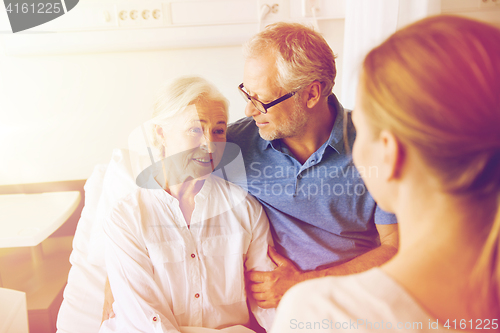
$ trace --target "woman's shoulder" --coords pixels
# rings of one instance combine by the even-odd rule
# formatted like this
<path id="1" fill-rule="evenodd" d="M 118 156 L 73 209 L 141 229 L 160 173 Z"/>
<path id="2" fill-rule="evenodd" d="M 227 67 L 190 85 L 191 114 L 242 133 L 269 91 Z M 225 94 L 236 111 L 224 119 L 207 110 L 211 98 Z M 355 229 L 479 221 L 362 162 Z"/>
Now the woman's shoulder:
<path id="1" fill-rule="evenodd" d="M 410 323 L 421 329 L 428 328 L 430 317 L 399 284 L 378 268 L 374 268 L 365 272 L 346 276 L 321 278 L 306 281 L 295 286 L 286 293 L 281 301 L 278 310 L 278 326 L 288 325 L 293 322 L 314 325 L 315 321 L 321 325 L 334 325 L 330 329 L 345 329 L 354 328 L 360 332 L 381 329 L 397 329 L 398 322 L 404 327 L 405 323 Z"/>
<path id="2" fill-rule="evenodd" d="M 110 218 L 121 216 L 127 221 L 133 221 L 138 219 L 145 214 L 144 213 L 155 209 L 159 200 L 158 197 L 162 193 L 155 193 L 161 190 L 146 189 L 138 187 L 138 188 L 132 190 L 127 194 L 118 200 L 116 202 L 113 206 L 110 213 Z"/>
<path id="3" fill-rule="evenodd" d="M 344 276 L 332 276 L 309 280 L 296 285 L 287 292 L 287 297 L 299 298 L 305 295 L 309 295 L 320 298 L 325 298 L 331 300 L 348 296 L 352 300 L 358 298 L 365 298 L 368 294 L 377 293 L 376 285 L 385 289 L 394 287 L 391 282 L 387 280 L 383 273 L 378 269 L 372 269 L 362 273 Z"/>
<path id="4" fill-rule="evenodd" d="M 216 176 L 211 177 L 212 183 L 208 200 L 203 203 L 208 206 L 212 216 L 218 216 L 227 223 L 238 225 L 237 229 L 244 228 L 250 235 L 257 226 L 268 227 L 268 220 L 261 204 L 250 194 L 244 189 L 234 184 Z"/>
<path id="5" fill-rule="evenodd" d="M 147 192 L 148 190 L 141 188 L 137 188 L 133 189 L 122 197 L 115 202 L 117 203 L 113 206 L 113 210 L 118 210 L 123 207 L 134 206 L 140 206 L 141 202 L 144 201 L 144 197 L 147 196 Z M 139 208 L 141 207 L 136 207 Z"/>

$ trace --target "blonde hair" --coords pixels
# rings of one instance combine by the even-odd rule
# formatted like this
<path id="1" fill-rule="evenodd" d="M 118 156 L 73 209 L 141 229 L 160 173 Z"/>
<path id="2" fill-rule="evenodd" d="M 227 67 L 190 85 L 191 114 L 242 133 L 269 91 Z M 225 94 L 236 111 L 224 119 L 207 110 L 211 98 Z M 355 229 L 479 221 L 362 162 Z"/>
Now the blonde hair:
<path id="1" fill-rule="evenodd" d="M 366 116 L 375 130 L 389 129 L 403 142 L 415 148 L 432 171 L 440 180 L 444 190 L 450 193 L 478 198 L 491 198 L 495 196 L 499 199 L 496 214 L 492 211 L 493 221 L 483 221 L 483 225 L 477 225 L 478 231 L 489 230 L 488 237 L 476 266 L 476 292 L 479 288 L 486 308 L 498 315 L 500 308 L 500 267 L 499 263 L 500 229 L 500 30 L 487 24 L 468 19 L 451 16 L 438 16 L 422 20 L 395 33 L 366 56 L 363 65 L 363 73 L 360 85 L 365 97 L 363 104 Z"/>
<path id="2" fill-rule="evenodd" d="M 262 31 L 251 38 L 244 46 L 244 52 L 245 58 L 255 58 L 270 52 L 275 56 L 277 72 L 278 72 L 276 79 L 277 85 L 288 91 L 296 91 L 315 81 L 322 82 L 322 96 L 331 94 L 335 81 L 336 74 L 335 61 L 335 56 L 323 36 L 311 28 L 298 23 L 278 22 L 269 25 Z"/>
<path id="3" fill-rule="evenodd" d="M 227 119 L 228 113 L 229 102 L 212 83 L 200 77 L 194 76 L 187 76 L 178 78 L 162 89 L 153 106 L 153 114 L 151 124 L 153 125 L 166 126 L 170 124 L 172 119 L 183 112 L 188 105 L 207 102 L 207 101 L 218 102 L 223 106 Z M 157 149 L 160 158 L 165 158 L 165 150 L 162 139 L 158 135 L 156 130 L 153 126 L 151 133 L 151 139 L 153 146 Z"/>

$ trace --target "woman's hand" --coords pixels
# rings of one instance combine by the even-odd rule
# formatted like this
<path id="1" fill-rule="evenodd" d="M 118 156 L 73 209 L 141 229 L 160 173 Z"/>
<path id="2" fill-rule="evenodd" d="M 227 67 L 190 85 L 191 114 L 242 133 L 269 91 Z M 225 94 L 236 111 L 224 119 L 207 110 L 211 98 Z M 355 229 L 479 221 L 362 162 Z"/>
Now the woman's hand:
<path id="1" fill-rule="evenodd" d="M 115 317 L 112 306 L 114 301 L 114 298 L 110 287 L 109 278 L 106 279 L 105 288 L 105 296 L 103 308 L 103 312 L 102 317 L 101 324 L 107 319 Z"/>

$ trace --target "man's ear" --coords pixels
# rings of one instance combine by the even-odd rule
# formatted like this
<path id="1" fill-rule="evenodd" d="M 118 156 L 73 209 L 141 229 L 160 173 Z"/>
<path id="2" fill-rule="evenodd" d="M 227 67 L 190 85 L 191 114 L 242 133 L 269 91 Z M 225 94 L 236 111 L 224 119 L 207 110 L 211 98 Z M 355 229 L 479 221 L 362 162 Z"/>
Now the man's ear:
<path id="1" fill-rule="evenodd" d="M 304 97 L 306 100 L 306 104 L 308 108 L 313 108 L 319 101 L 321 97 L 322 87 L 321 83 L 318 81 L 314 81 L 314 82 L 310 84 L 308 88 L 304 91 Z"/>
<path id="2" fill-rule="evenodd" d="M 394 134 L 386 130 L 382 130 L 380 133 L 380 137 L 381 143 L 383 147 L 383 163 L 384 167 L 383 176 L 387 181 L 399 179 L 401 177 L 403 166 L 405 162 L 406 158 L 405 150 L 403 145 Z"/>

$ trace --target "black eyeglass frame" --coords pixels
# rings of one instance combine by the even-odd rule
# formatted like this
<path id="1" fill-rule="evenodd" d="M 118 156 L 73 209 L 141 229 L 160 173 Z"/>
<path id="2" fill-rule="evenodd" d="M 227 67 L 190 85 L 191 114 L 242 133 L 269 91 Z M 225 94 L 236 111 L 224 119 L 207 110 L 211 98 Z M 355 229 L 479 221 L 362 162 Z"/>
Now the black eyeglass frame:
<path id="1" fill-rule="evenodd" d="M 297 93 L 297 91 L 291 92 L 284 95 L 273 101 L 268 103 L 264 103 L 250 96 L 247 92 L 243 90 L 245 84 L 241 83 L 238 87 L 239 90 L 244 94 L 243 96 L 247 98 L 255 107 L 260 112 L 264 114 L 268 113 L 267 109 L 280 103 L 288 99 Z M 264 111 L 260 110 L 256 102 L 263 106 Z"/>

